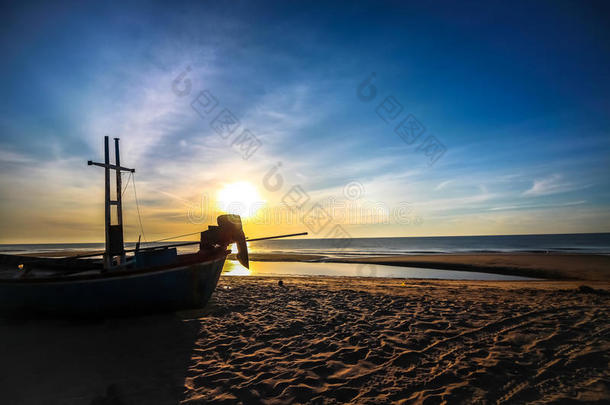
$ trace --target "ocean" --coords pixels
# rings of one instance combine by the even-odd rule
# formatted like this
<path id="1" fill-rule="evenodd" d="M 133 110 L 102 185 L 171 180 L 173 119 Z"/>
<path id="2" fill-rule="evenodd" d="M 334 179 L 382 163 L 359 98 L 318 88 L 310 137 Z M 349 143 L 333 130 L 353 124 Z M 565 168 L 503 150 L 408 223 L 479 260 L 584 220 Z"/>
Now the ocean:
<path id="1" fill-rule="evenodd" d="M 251 248 L 253 252 L 281 253 L 304 253 L 334 256 L 383 255 L 400 255 L 463 253 L 489 253 L 528 252 L 537 253 L 542 252 L 583 253 L 610 254 L 610 233 L 591 233 L 589 234 L 557 234 L 533 235 L 424 237 L 374 238 L 334 239 L 292 239 L 261 241 Z"/>
<path id="2" fill-rule="evenodd" d="M 400 255 L 466 253 L 497 253 L 520 252 L 543 253 L 548 252 L 610 254 L 610 233 L 590 233 L 586 234 L 555 234 L 533 235 L 424 237 L 355 238 L 351 239 L 282 239 L 253 242 L 248 245 L 251 253 L 282 253 L 315 254 L 338 257 L 378 255 Z M 86 251 L 103 250 L 103 243 L 64 243 L 62 244 L 0 244 L 0 253 L 10 253 L 15 254 L 60 251 Z M 196 246 L 180 248 L 183 252 L 197 250 Z M 127 244 L 130 248 L 134 244 Z"/>

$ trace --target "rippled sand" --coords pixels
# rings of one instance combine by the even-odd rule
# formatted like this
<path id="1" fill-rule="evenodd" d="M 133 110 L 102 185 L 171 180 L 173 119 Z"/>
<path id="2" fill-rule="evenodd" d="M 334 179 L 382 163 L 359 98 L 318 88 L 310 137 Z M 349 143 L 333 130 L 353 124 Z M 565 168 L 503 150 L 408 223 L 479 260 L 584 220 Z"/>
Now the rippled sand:
<path id="1" fill-rule="evenodd" d="M 223 277 L 208 309 L 159 316 L 90 322 L 30 321 L 16 324 L 4 321 L 0 324 L 3 368 L 0 391 L 8 403 L 209 403 L 372 403 L 504 403 L 582 401 L 610 401 L 610 331 L 608 283 L 589 284 L 592 288 L 579 288 L 583 282 L 491 282 L 337 278 L 285 278 L 281 288 L 275 278 Z"/>
<path id="2" fill-rule="evenodd" d="M 192 367 L 186 380 L 187 398 L 192 401 L 225 399 L 231 401 L 278 403 L 295 402 L 343 402 L 372 403 L 401 401 L 410 402 L 431 401 L 500 403 L 505 402 L 610 399 L 610 331 L 608 295 L 577 290 L 576 285 L 558 283 L 422 282 L 350 279 L 285 280 L 285 288 L 279 288 L 272 280 L 223 279 L 215 304 L 208 315 L 197 320 L 201 328 L 195 347 Z"/>

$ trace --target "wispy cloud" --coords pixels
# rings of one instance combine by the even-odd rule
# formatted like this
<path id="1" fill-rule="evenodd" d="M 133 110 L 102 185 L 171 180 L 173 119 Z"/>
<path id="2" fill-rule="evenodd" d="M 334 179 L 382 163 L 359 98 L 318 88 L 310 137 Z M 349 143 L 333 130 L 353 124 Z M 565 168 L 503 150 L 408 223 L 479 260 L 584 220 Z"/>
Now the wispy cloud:
<path id="1" fill-rule="evenodd" d="M 444 189 L 444 188 L 452 182 L 452 180 L 445 180 L 438 184 L 437 185 L 434 189 L 437 191 Z"/>
<path id="2" fill-rule="evenodd" d="M 582 185 L 573 183 L 563 180 L 562 176 L 558 174 L 554 174 L 549 177 L 541 179 L 534 180 L 532 187 L 524 192 L 523 193 L 524 196 L 540 196 L 561 193 L 577 189 L 589 187 L 589 184 Z"/>
<path id="3" fill-rule="evenodd" d="M 5 163 L 10 163 L 14 164 L 19 163 L 29 163 L 33 161 L 31 158 L 23 154 L 22 154 L 7 150 L 0 150 L 0 164 Z"/>
<path id="4" fill-rule="evenodd" d="M 511 210 L 534 209 L 552 208 L 559 207 L 566 207 L 584 204 L 588 201 L 585 200 L 581 200 L 577 201 L 572 201 L 564 203 L 535 204 L 520 204 L 505 206 L 492 207 L 487 210 L 489 211 L 507 211 Z"/>

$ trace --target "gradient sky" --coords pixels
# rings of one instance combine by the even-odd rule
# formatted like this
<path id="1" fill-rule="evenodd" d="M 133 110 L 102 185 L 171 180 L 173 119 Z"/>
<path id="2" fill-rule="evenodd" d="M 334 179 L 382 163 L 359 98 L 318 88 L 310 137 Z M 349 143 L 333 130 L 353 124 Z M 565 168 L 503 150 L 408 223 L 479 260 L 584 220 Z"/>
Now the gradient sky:
<path id="1" fill-rule="evenodd" d="M 610 9 L 599 1 L 485 2 L 472 2 L 318 3 L 122 2 L 93 5 L 57 2 L 3 5 L 1 25 L 0 196 L 0 243 L 103 241 L 103 169 L 86 166 L 87 159 L 102 160 L 103 135 L 121 138 L 123 165 L 136 168 L 136 185 L 147 240 L 196 231 L 213 221 L 197 220 L 197 207 L 205 206 L 225 184 L 247 180 L 258 188 L 269 210 L 281 209 L 283 195 L 296 184 L 325 207 L 334 202 L 353 211 L 369 205 L 391 213 L 404 208 L 408 221 L 368 220 L 336 212 L 332 220 L 354 237 L 594 232 L 610 232 Z M 193 111 L 190 101 L 205 88 L 215 95 L 221 108 L 228 108 L 263 144 L 247 161 L 210 127 L 210 122 Z M 433 134 L 448 150 L 432 166 L 416 144 L 408 145 L 394 132 L 395 124 L 411 113 L 427 128 L 421 139 Z M 250 236 L 305 230 L 298 219 L 246 223 Z M 131 185 L 125 195 L 126 240 L 136 240 L 139 230 Z M 405 107 L 400 116 L 387 124 L 375 111 L 388 95 Z M 262 184 L 266 172 L 280 161 L 283 188 L 274 192 Z M 357 97 L 358 85 L 375 72 L 376 99 L 366 103 Z M 181 96 L 172 90 L 172 82 L 188 67 L 191 93 Z M 359 194 L 357 200 L 346 199 L 346 188 Z M 312 237 L 325 237 L 330 227 Z"/>

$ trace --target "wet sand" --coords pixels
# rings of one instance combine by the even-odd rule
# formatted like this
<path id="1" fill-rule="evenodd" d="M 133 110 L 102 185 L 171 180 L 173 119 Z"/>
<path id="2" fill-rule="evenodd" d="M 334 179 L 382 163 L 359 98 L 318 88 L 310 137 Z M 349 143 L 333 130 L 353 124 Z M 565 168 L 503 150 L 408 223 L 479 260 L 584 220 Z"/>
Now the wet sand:
<path id="1" fill-rule="evenodd" d="M 610 282 L 587 283 L 562 281 L 498 282 L 305 277 L 284 278 L 282 288 L 275 277 L 223 277 L 207 309 L 146 317 L 91 321 L 0 321 L 0 353 L 3 369 L 0 386 L 4 404 L 44 404 L 233 403 L 439 403 L 485 403 L 566 402 L 601 403 L 610 400 Z"/>
<path id="2" fill-rule="evenodd" d="M 373 257 L 346 257 L 337 258 L 318 255 L 254 253 L 249 256 L 251 261 L 320 261 L 346 263 L 362 263 L 386 265 L 429 268 L 459 271 L 469 271 L 557 280 L 569 280 L 610 281 L 610 255 L 542 253 L 496 253 L 462 254 L 412 255 L 379 256 Z"/>

